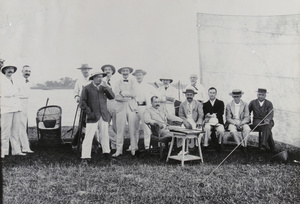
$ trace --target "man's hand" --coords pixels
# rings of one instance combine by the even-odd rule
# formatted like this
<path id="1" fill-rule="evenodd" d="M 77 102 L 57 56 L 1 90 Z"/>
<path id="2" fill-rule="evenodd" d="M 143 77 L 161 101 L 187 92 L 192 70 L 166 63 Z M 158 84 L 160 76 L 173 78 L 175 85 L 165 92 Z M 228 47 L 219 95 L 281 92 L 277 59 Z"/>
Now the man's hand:
<path id="1" fill-rule="evenodd" d="M 265 124 L 269 124 L 270 122 L 270 120 L 269 119 L 265 119 L 264 122 Z"/>
<path id="2" fill-rule="evenodd" d="M 80 101 L 80 97 L 78 95 L 76 98 L 76 102 L 79 103 Z"/>
<path id="3" fill-rule="evenodd" d="M 176 101 L 175 100 L 175 98 L 166 96 L 166 100 L 172 102 Z"/>
<path id="4" fill-rule="evenodd" d="M 101 81 L 101 84 L 100 85 L 104 87 L 108 87 L 108 85 L 105 81 Z"/>
<path id="5" fill-rule="evenodd" d="M 202 124 L 196 124 L 196 128 L 199 129 L 203 128 L 202 127 Z"/>
<path id="6" fill-rule="evenodd" d="M 183 123 L 186 129 L 192 129 L 192 125 L 187 121 L 183 121 Z"/>

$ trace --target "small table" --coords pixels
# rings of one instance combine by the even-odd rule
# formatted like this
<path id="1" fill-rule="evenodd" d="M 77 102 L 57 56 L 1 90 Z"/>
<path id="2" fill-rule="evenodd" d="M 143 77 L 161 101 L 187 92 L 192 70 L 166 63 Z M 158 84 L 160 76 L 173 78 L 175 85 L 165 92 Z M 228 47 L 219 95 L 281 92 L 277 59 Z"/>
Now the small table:
<path id="1" fill-rule="evenodd" d="M 184 166 L 184 161 L 199 160 L 201 160 L 201 163 L 203 163 L 203 159 L 201 147 L 201 140 L 200 142 L 201 137 L 200 134 L 205 132 L 197 129 L 186 129 L 181 127 L 175 126 L 169 126 L 169 130 L 173 133 L 171 137 L 172 137 L 170 148 L 168 153 L 167 160 L 166 159 L 167 163 L 169 159 L 172 159 L 181 161 L 182 167 Z M 196 139 L 197 141 L 199 153 L 199 156 L 188 154 L 184 155 L 186 142 L 187 139 Z M 175 138 L 178 138 L 183 140 L 182 149 L 182 155 L 175 155 L 171 156 L 171 154 Z"/>

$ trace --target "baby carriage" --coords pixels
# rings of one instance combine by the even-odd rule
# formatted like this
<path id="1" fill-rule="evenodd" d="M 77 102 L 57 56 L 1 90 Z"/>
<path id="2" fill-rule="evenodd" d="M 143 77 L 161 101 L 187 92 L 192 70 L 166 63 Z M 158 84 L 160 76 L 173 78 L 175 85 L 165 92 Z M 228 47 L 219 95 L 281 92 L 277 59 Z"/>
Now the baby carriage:
<path id="1" fill-rule="evenodd" d="M 61 134 L 61 124 L 62 110 L 60 106 L 53 105 L 47 106 L 40 108 L 37 112 L 36 120 L 38 140 L 40 144 L 50 146 L 60 145 L 62 143 Z"/>

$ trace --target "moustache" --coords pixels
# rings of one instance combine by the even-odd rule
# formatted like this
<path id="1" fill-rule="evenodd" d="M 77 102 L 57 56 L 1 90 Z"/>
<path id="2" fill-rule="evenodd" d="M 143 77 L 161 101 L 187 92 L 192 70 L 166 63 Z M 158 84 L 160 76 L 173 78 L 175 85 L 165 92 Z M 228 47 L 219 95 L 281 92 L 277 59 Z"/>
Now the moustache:
<path id="1" fill-rule="evenodd" d="M 158 104 L 156 105 L 154 106 L 156 107 L 160 107 L 160 105 Z"/>
<path id="2" fill-rule="evenodd" d="M 30 74 L 25 74 L 25 76 L 30 76 Z"/>
<path id="3" fill-rule="evenodd" d="M 9 71 L 7 72 L 9 73 L 13 73 L 15 72 Z"/>
<path id="4" fill-rule="evenodd" d="M 186 98 L 192 100 L 194 98 L 190 97 L 188 97 Z"/>

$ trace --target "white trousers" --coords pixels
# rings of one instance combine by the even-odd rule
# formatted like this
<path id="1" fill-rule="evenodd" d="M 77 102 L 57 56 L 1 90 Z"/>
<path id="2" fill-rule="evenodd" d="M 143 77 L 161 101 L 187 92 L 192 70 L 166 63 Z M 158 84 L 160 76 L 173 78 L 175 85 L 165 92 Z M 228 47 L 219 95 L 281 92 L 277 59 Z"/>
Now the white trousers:
<path id="1" fill-rule="evenodd" d="M 211 135 L 211 131 L 212 127 L 210 124 L 205 124 L 204 129 L 205 133 L 204 138 L 203 146 L 207 147 L 208 146 L 208 142 Z M 220 125 L 216 127 L 216 136 L 218 137 L 218 141 L 220 145 L 222 141 L 222 138 L 223 140 L 225 130 L 223 125 Z"/>
<path id="2" fill-rule="evenodd" d="M 242 130 L 240 135 L 239 133 L 238 135 L 237 128 L 235 125 L 229 124 L 228 130 L 229 130 L 234 139 L 238 144 L 245 138 L 246 138 L 243 143 L 241 143 L 242 146 L 247 147 L 247 143 L 248 137 L 247 137 L 249 134 L 251 130 L 249 126 L 250 125 L 245 124 L 242 126 Z"/>
<path id="3" fill-rule="evenodd" d="M 127 103 L 122 110 L 117 111 L 116 115 L 117 131 L 116 148 L 117 146 L 116 154 L 122 154 L 123 152 L 124 135 L 125 133 L 126 121 L 128 122 L 130 138 L 131 151 L 132 155 L 135 155 L 135 151 L 138 149 L 137 144 L 137 140 L 138 136 L 136 133 L 136 122 L 137 112 L 136 114 L 133 110 L 132 112 L 130 108 Z"/>
<path id="4" fill-rule="evenodd" d="M 13 155 L 21 153 L 20 142 L 19 132 L 20 118 L 20 112 L 13 112 L 9 113 L 5 113 L 1 114 L 1 157 L 4 158 L 4 156 L 9 154 L 9 141 L 11 142 L 12 152 Z"/>
<path id="5" fill-rule="evenodd" d="M 82 154 L 81 158 L 83 159 L 87 158 L 91 158 L 91 154 L 92 146 L 93 139 L 96 132 L 99 131 L 98 134 L 100 138 L 99 138 L 102 148 L 103 153 L 110 153 L 109 139 L 108 130 L 108 122 L 105 122 L 101 117 L 98 122 L 94 123 L 86 123 L 86 132 L 85 137 L 82 144 Z"/>
<path id="6" fill-rule="evenodd" d="M 21 112 L 20 113 L 20 129 L 19 127 L 20 133 L 19 131 L 20 142 L 21 148 L 23 152 L 27 151 L 31 151 L 28 138 L 27 131 L 28 114 L 27 113 L 27 106 L 24 106 Z"/>
<path id="7" fill-rule="evenodd" d="M 150 143 L 151 138 L 150 137 L 151 132 L 146 123 L 145 125 L 144 118 L 144 111 L 148 108 L 145 106 L 138 106 L 138 113 L 136 119 L 136 128 L 137 134 L 136 132 L 137 138 L 137 145 L 139 140 L 139 135 L 140 127 L 142 128 L 144 135 L 144 143 L 145 149 L 149 149 Z"/>

